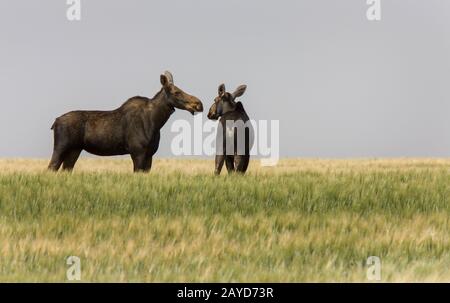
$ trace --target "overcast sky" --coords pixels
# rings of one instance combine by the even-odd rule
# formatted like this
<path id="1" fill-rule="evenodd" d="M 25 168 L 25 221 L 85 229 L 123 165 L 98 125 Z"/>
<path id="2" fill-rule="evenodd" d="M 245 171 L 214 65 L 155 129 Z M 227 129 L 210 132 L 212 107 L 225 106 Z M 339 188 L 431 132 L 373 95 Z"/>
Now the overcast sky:
<path id="1" fill-rule="evenodd" d="M 251 119 L 280 120 L 280 156 L 311 157 L 450 157 L 450 0 L 382 0 L 382 20 L 374 22 L 366 19 L 366 0 L 293 0 L 289 1 L 235 0 L 150 1 L 128 0 L 82 0 L 81 21 L 69 22 L 66 17 L 67 3 L 62 0 L 0 0 L 0 157 L 51 157 L 53 140 L 50 127 L 56 117 L 70 110 L 83 109 L 109 110 L 120 106 L 127 98 L 137 95 L 152 97 L 160 88 L 159 76 L 166 68 L 173 73 L 176 85 L 199 97 L 208 109 L 217 93 L 217 86 L 224 82 L 230 90 L 241 84 L 248 84 L 248 89 L 242 100 Z M 188 112 L 176 111 L 164 128 L 158 156 L 170 156 L 170 124 L 177 119 L 194 120 Z"/>

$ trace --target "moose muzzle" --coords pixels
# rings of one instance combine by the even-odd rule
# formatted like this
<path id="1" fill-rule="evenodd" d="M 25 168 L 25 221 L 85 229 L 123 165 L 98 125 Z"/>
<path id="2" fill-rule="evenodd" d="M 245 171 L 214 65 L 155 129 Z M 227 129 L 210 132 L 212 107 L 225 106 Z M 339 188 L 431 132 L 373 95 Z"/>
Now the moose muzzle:
<path id="1" fill-rule="evenodd" d="M 203 106 L 202 102 L 198 99 L 196 98 L 192 98 L 195 99 L 188 103 L 187 110 L 193 114 L 197 112 L 203 112 Z"/>

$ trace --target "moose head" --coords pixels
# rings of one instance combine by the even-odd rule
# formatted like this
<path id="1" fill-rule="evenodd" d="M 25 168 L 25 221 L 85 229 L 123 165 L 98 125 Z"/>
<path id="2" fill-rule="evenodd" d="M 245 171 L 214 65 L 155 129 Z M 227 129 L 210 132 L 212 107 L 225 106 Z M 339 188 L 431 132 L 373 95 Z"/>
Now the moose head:
<path id="1" fill-rule="evenodd" d="M 160 76 L 160 80 L 164 91 L 167 97 L 167 101 L 168 101 L 170 105 L 176 108 L 189 111 L 192 115 L 196 112 L 203 112 L 203 106 L 200 100 L 194 96 L 188 94 L 176 86 L 174 84 L 173 77 L 170 72 L 166 71 L 163 75 Z"/>
<path id="2" fill-rule="evenodd" d="M 241 85 L 232 93 L 226 92 L 225 84 L 221 84 L 218 89 L 218 95 L 215 99 L 213 104 L 210 109 L 208 114 L 208 118 L 212 120 L 216 120 L 223 115 L 228 112 L 236 110 L 237 105 L 236 98 L 241 96 L 245 93 L 247 86 L 245 85 Z"/>

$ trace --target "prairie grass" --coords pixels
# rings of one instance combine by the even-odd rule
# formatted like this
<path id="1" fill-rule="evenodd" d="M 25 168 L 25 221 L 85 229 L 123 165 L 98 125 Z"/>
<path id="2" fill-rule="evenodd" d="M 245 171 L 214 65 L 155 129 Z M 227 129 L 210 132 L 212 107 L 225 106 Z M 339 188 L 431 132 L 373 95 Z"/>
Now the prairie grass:
<path id="1" fill-rule="evenodd" d="M 0 281 L 36 282 L 66 281 L 66 258 L 73 255 L 81 258 L 82 282 L 243 282 L 366 281 L 367 261 L 368 256 L 379 256 L 382 262 L 382 281 L 450 281 L 450 159 L 374 159 L 346 160 L 290 159 L 282 160 L 277 167 L 260 167 L 257 161 L 252 162 L 247 176 L 213 176 L 213 161 L 157 159 L 149 175 L 131 173 L 131 161 L 127 159 L 81 159 L 73 173 L 50 173 L 46 171 L 47 160 L 0 159 Z"/>

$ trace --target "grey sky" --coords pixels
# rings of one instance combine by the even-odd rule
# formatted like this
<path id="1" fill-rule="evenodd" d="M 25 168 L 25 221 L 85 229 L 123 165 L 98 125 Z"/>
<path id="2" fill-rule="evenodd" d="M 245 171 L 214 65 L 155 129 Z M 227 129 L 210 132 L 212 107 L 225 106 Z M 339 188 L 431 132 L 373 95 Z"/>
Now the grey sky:
<path id="1" fill-rule="evenodd" d="M 232 0 L 153 1 L 125 0 L 82 0 L 82 21 L 69 23 L 66 18 L 66 0 L 0 0 L 0 157 L 51 157 L 52 135 L 50 127 L 56 117 L 68 111 L 78 109 L 112 110 L 134 95 L 152 96 L 160 89 L 159 74 L 167 69 L 173 72 L 177 86 L 199 97 L 208 109 L 216 95 L 218 85 L 224 81 L 230 90 L 241 84 L 248 84 L 248 89 L 242 100 L 252 119 L 280 119 L 280 156 L 317 157 L 393 157 L 406 156 L 429 157 L 449 157 L 450 151 L 450 0 L 382 0 L 382 21 L 370 23 L 366 18 L 366 0 L 294 0 L 290 1 Z M 177 111 L 163 129 L 161 145 L 156 156 L 170 156 L 170 125 L 176 119 L 183 118 L 194 121 L 188 112 Z"/>

